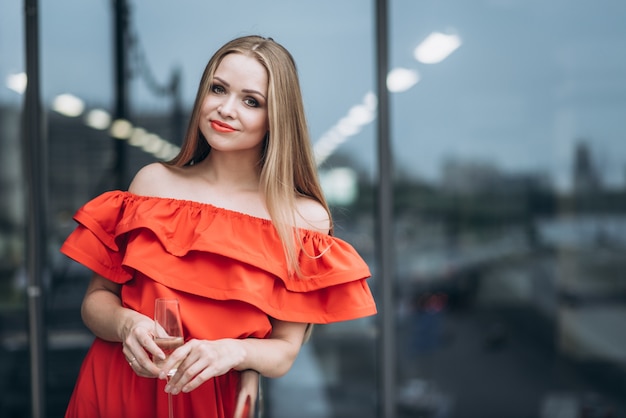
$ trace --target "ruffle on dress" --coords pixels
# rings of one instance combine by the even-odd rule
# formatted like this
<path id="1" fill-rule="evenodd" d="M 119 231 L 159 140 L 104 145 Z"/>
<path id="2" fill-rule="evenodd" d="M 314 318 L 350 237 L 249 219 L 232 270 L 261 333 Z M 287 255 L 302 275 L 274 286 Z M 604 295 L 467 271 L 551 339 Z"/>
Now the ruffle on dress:
<path id="1" fill-rule="evenodd" d="M 207 204 L 184 200 L 136 195 L 129 192 L 111 191 L 96 197 L 76 212 L 74 218 L 78 226 L 61 247 L 63 253 L 111 281 L 122 284 L 133 279 L 136 271 L 170 288 L 217 300 L 237 300 L 252 304 L 270 316 L 281 320 L 312 323 L 327 323 L 353 319 L 376 314 L 375 302 L 366 281 L 370 276 L 369 268 L 350 244 L 338 238 L 311 230 L 299 230 L 301 244 L 298 257 L 302 278 L 289 275 L 282 245 L 271 221 Z"/>

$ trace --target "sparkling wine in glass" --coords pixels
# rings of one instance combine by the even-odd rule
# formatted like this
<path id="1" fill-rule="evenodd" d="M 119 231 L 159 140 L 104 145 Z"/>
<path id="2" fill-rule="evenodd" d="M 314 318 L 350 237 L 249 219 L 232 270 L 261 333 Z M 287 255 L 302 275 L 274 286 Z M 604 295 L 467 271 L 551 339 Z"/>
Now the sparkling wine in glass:
<path id="1" fill-rule="evenodd" d="M 184 343 L 179 301 L 176 299 L 157 298 L 155 302 L 154 325 L 155 323 L 154 337 L 154 341 L 163 351 L 167 359 L 172 352 Z M 173 418 L 172 394 L 168 392 L 168 401 L 169 417 Z M 176 373 L 178 365 L 177 365 L 167 372 L 168 379 Z M 159 360 L 154 362 L 159 367 L 165 362 Z"/>

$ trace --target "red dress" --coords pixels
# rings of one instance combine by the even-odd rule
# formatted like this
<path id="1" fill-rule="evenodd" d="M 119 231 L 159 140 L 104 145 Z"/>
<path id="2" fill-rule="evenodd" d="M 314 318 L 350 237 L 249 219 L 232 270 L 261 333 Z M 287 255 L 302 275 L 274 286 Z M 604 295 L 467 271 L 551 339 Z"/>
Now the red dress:
<path id="1" fill-rule="evenodd" d="M 285 321 L 320 324 L 348 320 L 376 314 L 376 306 L 366 281 L 370 274 L 367 265 L 349 244 L 335 237 L 309 230 L 300 231 L 302 246 L 299 252 L 299 263 L 305 278 L 290 277 L 278 236 L 270 221 L 206 204 L 183 200 L 141 196 L 121 191 L 111 191 L 97 197 L 78 210 L 74 218 L 79 225 L 62 246 L 63 253 L 111 281 L 121 285 L 122 304 L 152 318 L 155 297 L 175 297 L 180 300 L 185 339 L 266 338 L 271 334 L 270 316 Z M 167 417 L 167 398 L 162 380 L 138 377 L 129 366 L 122 352 L 121 344 L 96 338 L 83 363 L 66 414 L 73 418 Z M 240 374 L 232 369 L 228 374 L 211 379 L 192 392 L 174 396 L 175 416 L 180 417 L 209 418 L 233 418 Z"/>

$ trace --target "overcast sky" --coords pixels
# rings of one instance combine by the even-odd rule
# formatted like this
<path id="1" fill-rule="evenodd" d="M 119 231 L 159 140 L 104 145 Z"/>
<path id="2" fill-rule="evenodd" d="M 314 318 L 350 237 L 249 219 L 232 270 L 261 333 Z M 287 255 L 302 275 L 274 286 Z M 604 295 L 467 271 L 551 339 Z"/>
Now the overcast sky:
<path id="1" fill-rule="evenodd" d="M 397 166 L 433 181 L 439 177 L 442 162 L 451 157 L 489 162 L 509 172 L 545 171 L 562 187 L 569 183 L 573 150 L 578 140 L 587 138 L 608 182 L 623 186 L 626 166 L 626 2 L 619 0 L 390 0 L 391 66 L 417 70 L 421 80 L 409 91 L 392 95 L 393 141 Z M 224 42 L 236 36 L 256 33 L 274 38 L 291 50 L 298 64 L 312 136 L 315 142 L 370 91 L 374 91 L 375 55 L 373 1 L 360 0 L 270 1 L 131 0 L 131 30 L 136 36 L 155 79 L 166 83 L 174 67 L 182 68 L 185 104 L 191 105 L 202 70 L 211 54 Z M 57 0 L 40 2 L 42 87 L 45 105 L 59 93 L 72 93 L 87 100 L 91 105 L 111 108 L 113 100 L 112 21 L 112 0 Z M 24 69 L 22 0 L 0 1 L 0 80 Z M 413 58 L 413 49 L 432 31 L 459 34 L 463 45 L 440 64 L 420 64 Z M 351 138 L 338 150 L 358 156 L 364 166 L 374 166 L 375 132 L 373 123 Z M 145 110 L 167 111 L 168 99 L 153 95 L 138 77 L 131 84 L 131 106 L 134 111 Z M 0 84 L 0 102 L 19 103 L 20 97 Z"/>

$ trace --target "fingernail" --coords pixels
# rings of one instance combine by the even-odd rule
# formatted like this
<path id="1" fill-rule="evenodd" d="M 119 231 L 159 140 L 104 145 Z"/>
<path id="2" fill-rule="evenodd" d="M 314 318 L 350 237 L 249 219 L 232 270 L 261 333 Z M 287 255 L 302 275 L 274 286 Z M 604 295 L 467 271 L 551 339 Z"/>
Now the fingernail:
<path id="1" fill-rule="evenodd" d="M 170 392 L 171 388 L 171 387 L 168 383 L 165 387 L 165 392 Z"/>
<path id="2" fill-rule="evenodd" d="M 179 392 L 178 388 L 172 388 L 174 389 L 170 392 L 174 395 L 175 395 L 179 393 Z"/>

